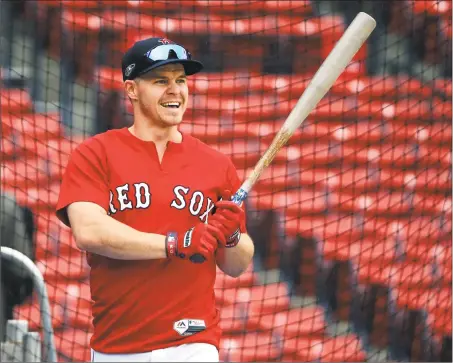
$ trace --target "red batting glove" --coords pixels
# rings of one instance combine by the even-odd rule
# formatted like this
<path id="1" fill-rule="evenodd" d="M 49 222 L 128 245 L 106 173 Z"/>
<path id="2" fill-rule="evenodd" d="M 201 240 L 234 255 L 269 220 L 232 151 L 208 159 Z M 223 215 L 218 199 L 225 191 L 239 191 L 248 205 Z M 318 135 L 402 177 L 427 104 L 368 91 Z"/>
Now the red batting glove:
<path id="1" fill-rule="evenodd" d="M 168 258 L 175 258 L 188 259 L 195 263 L 201 263 L 213 257 L 218 245 L 218 241 L 222 244 L 226 244 L 226 240 L 223 234 L 219 229 L 212 225 L 202 223 L 198 223 L 192 228 L 180 235 L 175 232 L 168 232 L 166 239 L 166 252 Z"/>
<path id="2" fill-rule="evenodd" d="M 216 208 L 216 212 L 211 218 L 209 223 L 214 226 L 223 233 L 224 238 L 227 242 L 223 243 L 220 239 L 219 242 L 222 246 L 229 248 L 236 246 L 239 242 L 241 234 L 240 228 L 245 218 L 245 213 L 243 209 L 231 200 L 232 195 L 230 191 L 227 190 L 222 193 L 222 199 L 215 204 Z"/>

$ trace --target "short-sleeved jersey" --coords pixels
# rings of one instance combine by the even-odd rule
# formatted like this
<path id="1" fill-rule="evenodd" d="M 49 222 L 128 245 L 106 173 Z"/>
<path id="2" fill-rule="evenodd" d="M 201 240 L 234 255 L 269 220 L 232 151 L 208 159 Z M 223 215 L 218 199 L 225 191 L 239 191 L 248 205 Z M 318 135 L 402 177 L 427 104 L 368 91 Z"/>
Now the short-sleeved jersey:
<path id="1" fill-rule="evenodd" d="M 66 207 L 73 202 L 83 201 L 96 203 L 106 210 L 109 216 L 140 231 L 165 235 L 170 231 L 183 233 L 200 221 L 206 221 L 212 213 L 206 211 L 220 198 L 220 194 L 225 188 L 234 192 L 241 186 L 235 167 L 229 158 L 193 137 L 184 133 L 182 143 L 169 143 L 160 164 L 154 142 L 141 141 L 126 128 L 122 128 L 97 135 L 85 141 L 72 154 L 63 178 L 57 208 L 57 217 L 68 226 Z M 163 259 L 132 261 L 111 259 L 97 254 L 87 253 L 87 259 L 90 266 L 90 279 L 94 333 L 91 340 L 91 347 L 99 352 L 110 353 L 128 353 L 145 352 L 176 345 L 197 342 L 209 343 L 218 346 L 220 337 L 219 314 L 215 306 L 214 286 L 216 274 L 215 260 L 197 265 L 187 260 Z M 175 322 L 186 319 L 203 321 L 207 329 L 191 335 L 183 335 L 184 327 L 175 328 Z M 245 221 L 241 231 L 246 232 Z"/>

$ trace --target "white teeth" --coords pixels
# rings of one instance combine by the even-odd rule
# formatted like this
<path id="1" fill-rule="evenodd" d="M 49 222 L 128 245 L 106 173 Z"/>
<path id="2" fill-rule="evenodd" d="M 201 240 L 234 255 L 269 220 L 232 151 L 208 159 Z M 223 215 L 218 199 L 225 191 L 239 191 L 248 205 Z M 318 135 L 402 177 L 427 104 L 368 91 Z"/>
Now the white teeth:
<path id="1" fill-rule="evenodd" d="M 165 103 L 160 104 L 164 107 L 179 107 L 180 105 L 180 103 L 178 102 L 169 102 Z"/>

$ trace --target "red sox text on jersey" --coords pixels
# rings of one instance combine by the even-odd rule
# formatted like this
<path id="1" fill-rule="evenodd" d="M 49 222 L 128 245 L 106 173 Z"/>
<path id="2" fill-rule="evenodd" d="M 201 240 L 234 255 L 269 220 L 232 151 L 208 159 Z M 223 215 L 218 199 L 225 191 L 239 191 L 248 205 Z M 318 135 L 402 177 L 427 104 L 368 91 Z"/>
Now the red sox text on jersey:
<path id="1" fill-rule="evenodd" d="M 147 183 L 141 182 L 131 184 L 127 183 L 123 185 L 116 187 L 114 192 L 110 189 L 109 215 L 113 215 L 117 213 L 129 209 L 146 209 L 151 205 L 152 199 L 152 194 Z M 171 202 L 170 206 L 179 210 L 182 210 L 187 207 L 192 216 L 198 216 L 202 222 L 206 222 L 210 211 L 212 210 L 214 203 L 211 198 L 205 196 L 202 192 L 197 190 L 192 192 L 189 187 L 178 185 L 173 188 L 174 198 Z M 114 199 L 117 199 L 115 204 L 119 207 L 114 206 Z"/>

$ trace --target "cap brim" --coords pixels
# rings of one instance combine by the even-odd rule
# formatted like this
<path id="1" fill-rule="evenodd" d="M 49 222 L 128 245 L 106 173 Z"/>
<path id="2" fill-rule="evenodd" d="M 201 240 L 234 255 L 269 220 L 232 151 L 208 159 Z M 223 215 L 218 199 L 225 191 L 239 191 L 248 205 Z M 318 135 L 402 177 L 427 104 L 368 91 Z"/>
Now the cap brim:
<path id="1" fill-rule="evenodd" d="M 152 70 L 168 64 L 175 64 L 175 63 L 183 65 L 185 72 L 186 75 L 192 75 L 199 72 L 203 69 L 203 65 L 200 61 L 192 60 L 168 59 L 168 60 L 159 61 L 151 66 L 147 68 L 138 74 L 137 77 L 141 75 L 145 74 Z"/>

